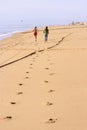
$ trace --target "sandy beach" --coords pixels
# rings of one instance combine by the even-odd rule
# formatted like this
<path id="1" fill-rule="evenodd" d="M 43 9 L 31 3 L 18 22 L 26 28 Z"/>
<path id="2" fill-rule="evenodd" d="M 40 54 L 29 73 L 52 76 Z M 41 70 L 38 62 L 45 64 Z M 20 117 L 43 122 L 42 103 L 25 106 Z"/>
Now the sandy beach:
<path id="1" fill-rule="evenodd" d="M 0 130 L 87 130 L 87 26 L 83 26 L 79 25 L 80 26 L 64 26 L 56 27 L 58 26 L 49 27 L 49 38 L 47 42 L 44 41 L 43 29 L 39 30 L 37 42 L 35 42 L 33 34 L 31 31 L 28 31 L 16 34 L 9 38 L 3 39 L 5 40 L 0 41 Z"/>

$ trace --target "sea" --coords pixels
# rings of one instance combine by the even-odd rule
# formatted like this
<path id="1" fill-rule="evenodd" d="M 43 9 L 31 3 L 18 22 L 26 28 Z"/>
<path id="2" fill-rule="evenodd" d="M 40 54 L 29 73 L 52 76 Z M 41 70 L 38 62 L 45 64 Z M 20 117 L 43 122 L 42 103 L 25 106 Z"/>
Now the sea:
<path id="1" fill-rule="evenodd" d="M 34 26 L 33 25 L 25 24 L 1 24 L 0 27 L 0 40 L 2 40 L 13 35 L 14 34 L 19 32 L 23 32 L 29 30 L 31 30 Z"/>

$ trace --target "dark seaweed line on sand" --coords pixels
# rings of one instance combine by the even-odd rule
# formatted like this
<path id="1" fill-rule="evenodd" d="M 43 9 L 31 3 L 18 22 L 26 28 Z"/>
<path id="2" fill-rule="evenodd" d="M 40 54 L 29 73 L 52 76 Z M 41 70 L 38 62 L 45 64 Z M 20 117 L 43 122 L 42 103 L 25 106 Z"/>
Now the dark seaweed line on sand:
<path id="1" fill-rule="evenodd" d="M 52 46 L 47 48 L 48 49 L 54 48 L 55 47 L 62 43 L 65 38 L 72 34 L 73 33 L 70 33 L 64 37 L 63 36 L 59 42 L 58 40 L 58 43 Z"/>
<path id="2" fill-rule="evenodd" d="M 0 68 L 2 68 L 6 66 L 10 65 L 14 63 L 24 59 L 37 53 L 36 52 L 36 51 L 33 52 L 25 56 L 18 59 L 5 64 L 1 65 Z M 63 38 L 59 41 L 58 42 L 58 43 L 52 46 L 47 48 L 48 49 L 49 49 L 53 48 L 57 46 L 62 42 L 63 42 L 63 40 L 67 37 L 73 33 L 71 33 L 69 34 L 64 37 L 61 37 Z M 45 51 L 45 49 L 42 49 L 37 52 L 40 52 Z"/>
<path id="3" fill-rule="evenodd" d="M 26 58 L 35 54 L 36 52 L 35 51 L 25 56 L 18 59 L 5 64 L 1 65 L 0 68 L 7 66 L 14 63 Z"/>

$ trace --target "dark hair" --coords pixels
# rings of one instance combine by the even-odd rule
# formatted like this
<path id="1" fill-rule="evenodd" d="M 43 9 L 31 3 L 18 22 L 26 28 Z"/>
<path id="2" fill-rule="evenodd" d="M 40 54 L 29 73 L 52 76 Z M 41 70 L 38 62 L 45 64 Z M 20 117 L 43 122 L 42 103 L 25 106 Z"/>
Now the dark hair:
<path id="1" fill-rule="evenodd" d="M 48 26 L 46 26 L 46 29 L 48 29 Z"/>

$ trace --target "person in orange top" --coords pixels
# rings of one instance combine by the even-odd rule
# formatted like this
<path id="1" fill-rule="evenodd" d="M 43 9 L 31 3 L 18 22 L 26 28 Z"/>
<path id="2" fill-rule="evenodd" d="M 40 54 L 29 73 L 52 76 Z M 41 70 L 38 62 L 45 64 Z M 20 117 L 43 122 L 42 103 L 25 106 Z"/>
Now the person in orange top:
<path id="1" fill-rule="evenodd" d="M 38 30 L 36 26 L 33 31 L 34 33 L 35 41 L 37 41 L 37 36 Z"/>

